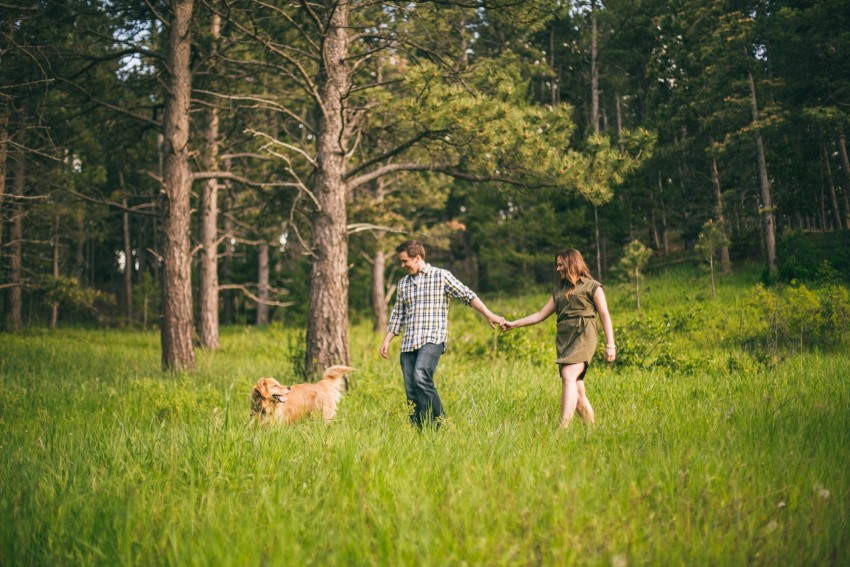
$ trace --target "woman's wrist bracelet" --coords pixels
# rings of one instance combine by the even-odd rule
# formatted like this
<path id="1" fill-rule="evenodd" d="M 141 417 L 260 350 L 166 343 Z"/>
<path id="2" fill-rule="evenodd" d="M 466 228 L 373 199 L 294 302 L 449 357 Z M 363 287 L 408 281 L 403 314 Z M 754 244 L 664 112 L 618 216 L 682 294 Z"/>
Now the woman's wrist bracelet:
<path id="1" fill-rule="evenodd" d="M 616 350 L 616 345 L 606 345 L 605 349 L 612 349 Z"/>

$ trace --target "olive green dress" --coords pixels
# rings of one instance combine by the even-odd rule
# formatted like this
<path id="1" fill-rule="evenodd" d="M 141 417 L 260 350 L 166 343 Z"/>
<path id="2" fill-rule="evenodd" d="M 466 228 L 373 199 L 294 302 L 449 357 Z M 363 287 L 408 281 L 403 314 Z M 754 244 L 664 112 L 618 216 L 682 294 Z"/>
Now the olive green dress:
<path id="1" fill-rule="evenodd" d="M 598 336 L 596 317 L 596 310 L 593 298 L 594 294 L 601 284 L 592 278 L 582 277 L 578 282 L 573 292 L 567 295 L 570 286 L 568 282 L 564 282 L 554 291 L 553 296 L 557 318 L 556 348 L 558 357 L 556 363 L 565 364 L 589 363 L 596 349 Z"/>

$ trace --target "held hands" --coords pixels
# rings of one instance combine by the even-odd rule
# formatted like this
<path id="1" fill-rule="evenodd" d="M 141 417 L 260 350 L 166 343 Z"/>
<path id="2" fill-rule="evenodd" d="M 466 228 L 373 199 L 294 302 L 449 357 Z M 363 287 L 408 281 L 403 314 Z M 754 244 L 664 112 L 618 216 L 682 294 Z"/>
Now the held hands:
<path id="1" fill-rule="evenodd" d="M 512 329 L 516 327 L 516 322 L 514 321 L 509 321 L 503 320 L 502 324 L 501 322 L 501 327 L 502 331 L 507 331 Z"/>
<path id="2" fill-rule="evenodd" d="M 504 328 L 502 327 L 505 323 L 505 318 L 502 316 L 498 316 L 494 314 L 490 313 L 488 317 L 488 322 L 493 329 Z"/>

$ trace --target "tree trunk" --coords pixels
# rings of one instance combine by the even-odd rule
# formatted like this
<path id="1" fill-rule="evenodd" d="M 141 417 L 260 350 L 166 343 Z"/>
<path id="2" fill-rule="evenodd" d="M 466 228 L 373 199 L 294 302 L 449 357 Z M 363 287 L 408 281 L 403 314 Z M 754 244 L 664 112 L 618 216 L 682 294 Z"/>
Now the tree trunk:
<path id="1" fill-rule="evenodd" d="M 596 260 L 596 277 L 601 280 L 603 279 L 602 268 L 602 260 L 600 240 L 600 232 L 598 212 L 598 208 L 594 203 L 594 216 L 595 238 Z"/>
<path id="2" fill-rule="evenodd" d="M 824 171 L 824 174 L 829 192 L 833 215 L 834 227 L 835 230 L 841 230 L 843 225 L 841 219 L 838 202 L 836 190 L 829 161 L 829 156 L 825 145 L 821 145 L 821 154 Z"/>
<path id="3" fill-rule="evenodd" d="M 848 199 L 848 194 L 850 194 L 850 159 L 848 159 L 848 154 L 846 145 L 846 137 L 842 132 L 838 139 L 838 144 L 842 167 L 845 174 L 845 181 L 843 193 L 843 204 L 845 220 L 845 228 L 850 229 L 850 199 Z"/>
<path id="4" fill-rule="evenodd" d="M 163 182 L 166 196 L 163 215 L 163 316 L 161 338 L 163 368 L 167 370 L 193 369 L 195 362 L 193 335 L 192 291 L 191 284 L 190 218 L 191 174 L 189 164 L 189 147 L 191 82 L 190 57 L 191 53 L 190 28 L 194 0 L 172 0 L 173 19 L 170 23 L 168 55 L 166 65 L 169 70 L 168 87 L 164 120 L 163 167 Z"/>
<path id="5" fill-rule="evenodd" d="M 257 302 L 256 311 L 256 325 L 263 326 L 269 324 L 269 307 L 268 303 L 269 297 L 269 249 L 267 241 L 263 240 L 259 242 L 258 253 L 258 298 L 261 300 Z"/>
<path id="6" fill-rule="evenodd" d="M 596 0 L 591 0 L 591 93 L 592 97 L 591 104 L 591 122 L 594 134 L 599 134 L 599 93 L 598 48 L 597 26 L 596 15 Z"/>
<path id="7" fill-rule="evenodd" d="M 592 26 L 591 45 L 591 122 L 594 134 L 599 135 L 599 96 L 598 73 L 598 54 L 596 8 L 596 0 L 591 0 L 591 22 Z M 598 207 L 594 204 L 595 244 L 596 254 L 597 278 L 602 279 L 602 264 Z"/>
<path id="8" fill-rule="evenodd" d="M 77 221 L 77 228 L 74 258 L 74 276 L 81 285 L 85 283 L 84 279 L 86 268 L 85 251 L 87 239 L 86 239 L 84 230 L 85 228 L 84 221 L 81 217 Z"/>
<path id="9" fill-rule="evenodd" d="M 127 206 L 127 200 L 125 197 L 122 202 L 125 209 L 122 216 L 123 230 L 123 240 L 125 259 L 125 268 L 123 276 L 123 283 L 125 315 L 128 324 L 131 324 L 133 319 L 132 284 L 133 263 L 132 252 L 132 248 L 130 234 L 130 223 L 129 214 L 126 210 Z"/>
<path id="10" fill-rule="evenodd" d="M 761 205 L 760 212 L 762 216 L 765 233 L 765 241 L 768 271 L 773 274 L 777 269 L 776 240 L 775 218 L 772 205 L 771 186 L 768 174 L 763 141 L 760 129 L 756 128 L 754 134 L 761 192 Z M 759 113 L 754 78 L 752 72 L 748 71 L 753 122 L 757 123 L 759 119 Z"/>
<path id="11" fill-rule="evenodd" d="M 716 156 L 712 154 L 711 159 L 711 177 L 714 190 L 715 202 L 715 213 L 723 235 L 728 241 L 727 230 L 725 225 L 724 206 L 723 207 L 722 193 Z M 731 274 L 731 263 L 728 244 L 724 243 L 721 248 L 721 269 L 724 274 Z M 713 140 L 711 140 L 709 145 L 713 145 Z"/>
<path id="12" fill-rule="evenodd" d="M 709 257 L 710 267 L 711 283 L 711 287 L 712 299 L 716 299 L 715 276 L 714 261 L 713 250 Z"/>
<path id="13" fill-rule="evenodd" d="M 349 50 L 348 23 L 350 4 L 340 1 L 331 14 L 324 45 L 318 88 L 322 105 L 318 122 L 317 143 L 317 165 L 315 193 L 319 206 L 312 219 L 314 254 L 311 265 L 310 290 L 306 338 L 306 371 L 311 374 L 317 369 L 340 363 L 349 364 L 348 307 L 349 288 L 347 266 L 348 256 L 346 198 L 346 187 L 342 178 L 345 163 L 343 129 L 344 97 L 348 94 L 350 79 L 346 58 Z"/>
<path id="14" fill-rule="evenodd" d="M 635 268 L 634 279 L 635 286 L 636 306 L 637 311 L 639 312 L 641 311 L 640 298 L 640 288 L 639 284 L 640 276 L 639 268 Z"/>
<path id="15" fill-rule="evenodd" d="M 54 220 L 54 226 L 52 242 L 52 250 L 53 254 L 52 263 L 52 273 L 54 280 L 58 279 L 60 271 L 59 270 L 59 231 L 60 227 L 59 218 L 57 215 Z M 54 301 L 51 306 L 51 317 L 49 325 L 49 329 L 56 329 L 58 324 L 59 308 L 59 303 Z"/>
<path id="16" fill-rule="evenodd" d="M 200 235 L 201 245 L 199 279 L 199 341 L 201 348 L 215 349 L 219 347 L 219 288 L 217 265 L 218 248 L 216 243 L 218 219 L 218 178 L 212 178 L 205 181 L 201 189 L 200 218 Z M 203 156 L 203 166 L 206 171 L 215 172 L 219 171 L 218 156 L 219 118 L 217 106 L 211 105 L 206 111 L 205 146 Z M 220 36 L 221 22 L 218 14 L 213 14 L 211 25 L 211 59 L 215 59 L 218 40 Z"/>
<path id="17" fill-rule="evenodd" d="M 823 167 L 821 167 L 819 171 L 820 204 L 819 214 L 820 228 L 821 232 L 827 232 L 827 227 L 826 202 L 825 197 L 825 183 Z"/>
<path id="18" fill-rule="evenodd" d="M 654 198 L 652 192 L 650 192 L 650 212 L 649 235 L 655 249 L 661 251 L 661 243 L 657 226 L 656 212 Z M 661 180 L 659 174 L 659 190 L 661 186 Z"/>
<path id="19" fill-rule="evenodd" d="M 6 189 L 6 178 L 8 151 L 8 143 L 9 139 L 8 128 L 9 121 L 8 102 L 4 101 L 2 109 L 0 112 L 0 260 L 2 259 L 4 227 L 4 215 L 3 211 Z"/>
<path id="20" fill-rule="evenodd" d="M 669 238 L 668 225 L 666 211 L 666 207 L 663 195 L 663 184 L 662 184 L 659 196 L 661 216 L 661 240 L 663 252 L 665 256 L 669 256 Z"/>
<path id="21" fill-rule="evenodd" d="M 230 243 L 233 236 L 234 223 L 226 212 L 229 210 L 230 195 L 229 190 L 225 195 L 223 200 L 224 214 L 223 226 L 224 232 L 224 252 L 221 264 L 221 281 L 225 283 L 231 283 L 230 280 L 231 267 L 233 263 L 233 245 Z M 229 290 L 223 290 L 221 298 L 223 302 L 223 312 L 222 314 L 225 324 L 233 324 L 235 319 L 235 295 Z M 229 160 L 225 160 L 225 167 L 229 172 Z M 225 187 L 228 187 L 229 182 L 225 182 Z"/>
<path id="22" fill-rule="evenodd" d="M 618 146 L 621 153 L 623 153 L 624 149 L 621 137 L 621 133 L 623 128 L 622 112 L 620 96 L 619 93 L 615 93 L 615 102 L 616 116 L 617 132 Z"/>
<path id="23" fill-rule="evenodd" d="M 9 246 L 9 281 L 8 302 L 9 308 L 7 329 L 12 332 L 19 332 L 23 330 L 22 309 L 22 256 L 23 218 L 25 213 L 22 199 L 16 199 L 12 201 L 11 212 L 11 226 Z M 25 176 L 26 172 L 25 155 L 19 143 L 15 150 L 15 158 L 13 162 L 14 178 L 12 189 L 12 196 L 22 196 L 25 191 Z"/>
<path id="24" fill-rule="evenodd" d="M 555 31 L 554 26 L 550 28 L 549 46 L 550 62 L 549 60 L 550 69 L 555 70 Z M 559 83 L 558 76 L 556 75 L 551 78 L 551 104 L 554 108 L 558 103 L 558 97 Z"/>

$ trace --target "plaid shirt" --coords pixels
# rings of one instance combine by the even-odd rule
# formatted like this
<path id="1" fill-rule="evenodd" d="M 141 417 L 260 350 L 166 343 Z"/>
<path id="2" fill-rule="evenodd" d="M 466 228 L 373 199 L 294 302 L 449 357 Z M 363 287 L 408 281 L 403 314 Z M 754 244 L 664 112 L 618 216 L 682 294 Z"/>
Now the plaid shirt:
<path id="1" fill-rule="evenodd" d="M 447 270 L 436 268 L 427 263 L 416 276 L 406 275 L 399 281 L 395 305 L 390 318 L 387 331 L 396 335 L 400 334 L 403 326 L 404 330 L 400 352 L 409 352 L 419 349 L 426 343 L 441 344 L 447 340 L 447 323 L 449 298 L 454 297 L 468 304 L 478 296 Z"/>

